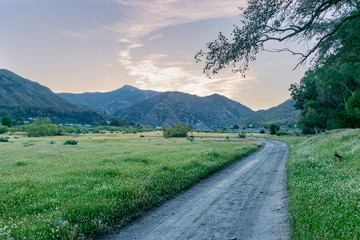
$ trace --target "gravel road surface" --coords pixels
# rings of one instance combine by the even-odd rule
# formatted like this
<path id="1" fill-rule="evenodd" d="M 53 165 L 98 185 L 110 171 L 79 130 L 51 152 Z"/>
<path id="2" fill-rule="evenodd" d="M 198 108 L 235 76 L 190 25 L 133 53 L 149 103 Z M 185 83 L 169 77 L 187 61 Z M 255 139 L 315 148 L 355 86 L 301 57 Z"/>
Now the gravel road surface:
<path id="1" fill-rule="evenodd" d="M 262 139 L 264 145 L 255 153 L 209 177 L 173 199 L 168 201 L 163 205 L 115 233 L 107 236 L 102 239 L 129 240 L 135 239 L 140 240 L 181 240 L 186 239 L 203 240 L 233 240 L 254 239 L 258 240 L 267 239 L 290 239 L 290 234 L 288 220 L 287 205 L 288 199 L 286 189 L 286 179 L 285 166 L 289 153 L 286 144 L 276 141 Z"/>

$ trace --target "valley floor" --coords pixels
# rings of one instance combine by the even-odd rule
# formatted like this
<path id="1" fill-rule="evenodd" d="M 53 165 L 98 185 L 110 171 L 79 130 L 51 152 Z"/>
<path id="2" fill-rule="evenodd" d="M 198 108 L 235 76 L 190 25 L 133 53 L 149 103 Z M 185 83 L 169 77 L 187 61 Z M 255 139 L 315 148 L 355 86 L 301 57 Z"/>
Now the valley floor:
<path id="1" fill-rule="evenodd" d="M 287 201 L 285 164 L 288 157 L 288 149 L 285 143 L 269 140 L 264 140 L 264 146 L 255 153 L 241 161 L 235 163 L 201 182 L 149 214 L 133 223 L 119 232 L 104 238 L 105 239 L 126 239 L 130 240 L 137 239 L 147 240 L 188 239 L 277 239 L 289 239 L 290 233 L 286 207 Z"/>
<path id="2" fill-rule="evenodd" d="M 253 139 L 240 139 L 234 136 L 228 136 L 221 134 L 196 134 L 195 139 L 176 138 L 164 139 L 161 132 L 156 132 L 133 134 L 114 133 L 103 134 L 87 134 L 52 137 L 30 138 L 19 133 L 2 135 L 2 138 L 8 137 L 9 142 L 0 142 L 0 239 L 67 239 L 92 238 L 111 229 L 115 225 L 122 225 L 135 218 L 216 171 L 250 154 L 261 146 L 261 142 Z M 78 145 L 63 145 L 69 139 L 78 141 Z"/>

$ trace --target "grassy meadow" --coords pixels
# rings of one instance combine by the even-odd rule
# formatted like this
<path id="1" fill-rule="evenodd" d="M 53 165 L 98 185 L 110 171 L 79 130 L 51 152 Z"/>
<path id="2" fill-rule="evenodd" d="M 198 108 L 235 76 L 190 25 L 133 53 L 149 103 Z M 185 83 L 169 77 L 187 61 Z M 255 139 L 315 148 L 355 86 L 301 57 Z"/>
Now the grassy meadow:
<path id="1" fill-rule="evenodd" d="M 0 239 L 67 239 L 90 238 L 107 231 L 114 225 L 122 225 L 138 216 L 196 182 L 223 167 L 253 152 L 260 146 L 262 142 L 252 139 L 241 139 L 219 134 L 197 134 L 192 142 L 184 138 L 164 139 L 159 132 L 136 134 L 89 134 L 77 136 L 66 136 L 31 138 L 18 134 L 4 135 L 0 137 L 9 137 L 9 142 L 0 142 Z M 78 140 L 78 145 L 63 145 L 68 138 Z"/>
<path id="2" fill-rule="evenodd" d="M 360 239 L 360 129 L 354 130 L 337 130 L 311 137 L 296 137 L 288 136 L 270 138 L 287 142 L 291 150 L 291 154 L 287 164 L 288 186 L 290 196 L 289 209 L 291 216 L 292 239 Z M 342 157 L 341 159 L 334 156 L 335 152 Z"/>

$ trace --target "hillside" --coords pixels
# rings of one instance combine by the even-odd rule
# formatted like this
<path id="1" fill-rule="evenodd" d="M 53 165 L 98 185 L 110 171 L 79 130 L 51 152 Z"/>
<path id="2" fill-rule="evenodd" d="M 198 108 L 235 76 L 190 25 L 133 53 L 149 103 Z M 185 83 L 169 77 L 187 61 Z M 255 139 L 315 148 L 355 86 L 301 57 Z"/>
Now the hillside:
<path id="1" fill-rule="evenodd" d="M 59 93 L 58 95 L 73 103 L 82 105 L 90 107 L 107 113 L 112 114 L 122 109 L 124 109 L 142 101 L 152 97 L 159 93 L 154 91 L 148 90 L 141 90 L 137 88 L 127 85 L 126 85 L 121 88 L 110 92 L 106 92 L 102 93 L 100 92 L 76 94 L 70 93 Z"/>
<path id="2" fill-rule="evenodd" d="M 154 126 L 160 126 L 164 123 L 169 125 L 173 125 L 177 122 L 184 122 L 190 124 L 198 129 L 209 129 L 220 128 L 228 125 L 238 119 L 253 113 L 251 109 L 239 103 L 217 94 L 205 97 L 201 97 L 179 92 L 166 92 L 157 95 L 140 103 L 136 104 L 129 108 L 118 111 L 114 115 L 120 118 Z"/>
<path id="3" fill-rule="evenodd" d="M 13 117 L 49 117 L 56 122 L 67 122 L 90 123 L 104 119 L 103 114 L 89 108 L 73 104 L 60 97 L 54 93 L 48 88 L 37 83 L 21 77 L 10 71 L 4 69 L 0 69 L 0 116 L 7 115 Z"/>
<path id="4" fill-rule="evenodd" d="M 277 106 L 271 108 L 267 110 L 263 110 L 257 111 L 250 115 L 241 119 L 236 122 L 240 127 L 245 126 L 251 124 L 276 123 L 282 125 L 296 122 L 296 119 L 300 112 L 294 108 L 294 99 L 290 99 Z"/>

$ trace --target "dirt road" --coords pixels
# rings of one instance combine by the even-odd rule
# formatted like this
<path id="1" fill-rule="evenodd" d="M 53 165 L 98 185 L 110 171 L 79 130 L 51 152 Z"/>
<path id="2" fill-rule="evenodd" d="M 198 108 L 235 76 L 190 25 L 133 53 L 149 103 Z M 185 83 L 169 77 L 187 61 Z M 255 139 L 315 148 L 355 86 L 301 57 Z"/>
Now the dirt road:
<path id="1" fill-rule="evenodd" d="M 202 181 L 187 191 L 166 203 L 115 234 L 106 237 L 103 239 L 132 240 L 130 239 L 147 240 L 193 239 L 198 240 L 219 239 L 223 240 L 236 239 L 289 239 L 288 215 L 286 208 L 287 202 L 285 164 L 288 157 L 288 148 L 284 143 L 268 140 L 263 140 L 264 144 L 257 152 Z"/>

